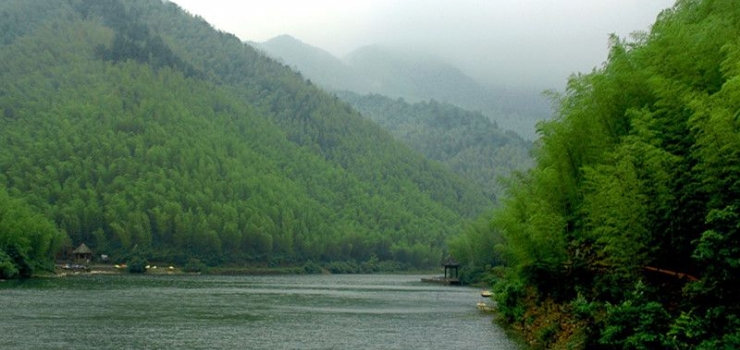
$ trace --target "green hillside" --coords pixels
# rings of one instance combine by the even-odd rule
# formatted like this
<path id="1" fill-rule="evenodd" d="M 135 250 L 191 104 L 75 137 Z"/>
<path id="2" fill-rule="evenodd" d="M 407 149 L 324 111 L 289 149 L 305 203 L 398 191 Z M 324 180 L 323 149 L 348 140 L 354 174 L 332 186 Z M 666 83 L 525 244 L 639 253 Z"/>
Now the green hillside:
<path id="1" fill-rule="evenodd" d="M 535 150 L 537 166 L 512 186 L 510 199 L 497 214 L 493 226 L 505 241 L 498 247 L 507 259 L 508 268 L 501 271 L 496 289 L 500 316 L 525 333 L 528 340 L 548 349 L 740 349 L 740 180 L 740 3 L 734 0 L 679 0 L 673 8 L 662 12 L 649 33 L 638 33 L 630 40 L 611 37 L 609 61 L 599 70 L 570 78 L 567 90 L 560 98 L 559 119 L 541 124 L 541 145 Z"/>
<path id="2" fill-rule="evenodd" d="M 157 0 L 71 0 L 65 1 L 17 0 L 0 2 L 0 150 L 0 182 L 9 196 L 1 196 L 3 204 L 18 200 L 61 230 L 64 237 L 36 256 L 29 230 L 0 231 L 0 249 L 6 252 L 24 250 L 30 260 L 84 242 L 96 252 L 118 257 L 136 253 L 150 259 L 183 262 L 196 257 L 210 264 L 293 263 L 306 261 L 391 260 L 419 267 L 436 265 L 442 257 L 444 239 L 460 230 L 464 222 L 492 205 L 483 194 L 438 164 L 426 160 L 336 98 L 326 94 L 283 65 L 266 58 L 231 35 L 217 31 L 201 19 L 187 14 L 174 4 Z"/>
<path id="3" fill-rule="evenodd" d="M 493 201 L 504 195 L 504 188 L 502 180 L 516 171 L 523 171 L 532 166 L 532 160 L 530 156 L 531 144 L 513 132 L 503 130 L 480 113 L 467 111 L 449 104 L 432 101 L 411 104 L 401 99 L 392 99 L 379 95 L 360 95 L 349 92 L 336 92 L 337 96 L 351 105 L 369 119 L 376 122 L 405 143 L 428 158 L 445 164 L 457 174 L 475 184 Z"/>

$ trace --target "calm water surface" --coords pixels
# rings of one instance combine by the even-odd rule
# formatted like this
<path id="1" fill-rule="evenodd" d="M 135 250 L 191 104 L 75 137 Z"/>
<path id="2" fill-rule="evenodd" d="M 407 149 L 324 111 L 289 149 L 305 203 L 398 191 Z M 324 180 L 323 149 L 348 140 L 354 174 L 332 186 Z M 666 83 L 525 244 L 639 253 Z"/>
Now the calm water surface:
<path id="1" fill-rule="evenodd" d="M 506 338 L 504 332 L 491 323 L 491 317 L 478 312 L 474 304 L 481 300 L 477 289 L 431 285 L 419 282 L 421 276 L 391 275 L 230 276 L 165 276 L 90 275 L 62 278 L 38 279 L 20 282 L 0 281 L 0 349 L 477 349 L 518 349 L 517 345 Z"/>

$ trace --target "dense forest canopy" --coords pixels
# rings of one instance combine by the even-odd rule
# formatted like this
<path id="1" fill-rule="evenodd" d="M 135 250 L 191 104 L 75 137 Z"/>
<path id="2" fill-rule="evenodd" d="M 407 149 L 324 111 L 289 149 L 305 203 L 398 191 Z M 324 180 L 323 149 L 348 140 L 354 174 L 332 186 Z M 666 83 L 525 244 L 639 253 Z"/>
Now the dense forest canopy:
<path id="1" fill-rule="evenodd" d="M 649 33 L 637 33 L 629 40 L 611 37 L 609 61 L 591 73 L 574 75 L 559 100 L 558 120 L 540 123 L 541 144 L 535 151 L 536 167 L 514 181 L 506 205 L 495 214 L 493 228 L 504 237 L 499 247 L 509 264 L 497 286 L 501 315 L 529 332 L 529 340 L 549 348 L 629 349 L 740 349 L 740 302 L 738 298 L 740 269 L 740 4 L 733 0 L 681 0 L 660 15 Z"/>
<path id="2" fill-rule="evenodd" d="M 471 112 L 447 103 L 442 103 L 432 100 L 427 102 L 409 103 L 402 99 L 392 99 L 378 94 L 360 95 L 346 91 L 335 93 L 339 98 L 347 102 L 369 119 L 376 122 L 405 143 L 428 158 L 444 163 L 457 174 L 475 184 L 493 201 L 504 195 L 503 179 L 518 171 L 523 171 L 532 166 L 531 152 L 531 142 L 525 140 L 514 132 L 504 130 L 479 112 Z"/>
<path id="3" fill-rule="evenodd" d="M 325 93 L 283 65 L 263 56 L 231 35 L 217 31 L 201 19 L 188 14 L 172 3 L 155 0 L 69 0 L 65 1 L 15 0 L 0 2 L 0 185 L 0 207 L 23 205 L 25 215 L 50 224 L 41 231 L 30 227 L 0 232 L 0 266 L 25 245 L 34 243 L 36 234 L 55 238 L 26 258 L 46 267 L 54 253 L 84 242 L 96 252 L 119 257 L 135 253 L 148 258 L 180 262 L 196 257 L 210 264 L 276 264 L 312 261 L 389 260 L 416 267 L 435 266 L 443 256 L 445 239 L 463 228 L 463 222 L 493 205 L 488 197 L 441 165 L 425 159 L 335 97 Z"/>

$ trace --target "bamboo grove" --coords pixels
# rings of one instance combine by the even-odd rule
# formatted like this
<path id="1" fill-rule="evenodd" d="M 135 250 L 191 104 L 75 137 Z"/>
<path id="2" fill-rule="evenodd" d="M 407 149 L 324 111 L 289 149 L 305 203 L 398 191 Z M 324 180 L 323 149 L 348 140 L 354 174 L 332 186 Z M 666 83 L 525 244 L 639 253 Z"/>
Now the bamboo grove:
<path id="1" fill-rule="evenodd" d="M 504 238 L 497 251 L 505 256 L 509 266 L 499 272 L 498 301 L 503 318 L 523 329 L 532 343 L 548 348 L 626 349 L 728 349 L 740 347 L 740 303 L 737 299 L 740 253 L 740 4 L 731 0 L 680 0 L 670 9 L 663 11 L 648 33 L 636 33 L 629 39 L 611 37 L 608 61 L 591 73 L 572 76 L 564 93 L 556 96 L 558 118 L 538 125 L 541 138 L 535 152 L 536 168 L 513 179 L 506 205 L 494 215 L 493 230 Z"/>

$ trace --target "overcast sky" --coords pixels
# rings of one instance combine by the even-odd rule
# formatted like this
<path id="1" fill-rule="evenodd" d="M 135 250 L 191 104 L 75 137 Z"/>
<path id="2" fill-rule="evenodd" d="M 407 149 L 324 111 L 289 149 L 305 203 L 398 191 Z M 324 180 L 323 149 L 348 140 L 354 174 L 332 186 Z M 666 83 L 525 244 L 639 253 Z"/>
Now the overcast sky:
<path id="1" fill-rule="evenodd" d="M 410 47 L 443 57 L 480 81 L 495 82 L 499 85 L 562 89 L 568 76 L 575 72 L 588 72 L 606 59 L 608 34 L 614 33 L 624 38 L 636 30 L 648 30 L 661 10 L 673 6 L 674 0 L 350 0 L 172 0 L 190 13 L 199 15 L 218 29 L 234 34 L 244 41 L 262 42 L 283 34 L 288 34 L 306 43 L 326 50 L 341 58 L 358 47 L 374 44 Z"/>

